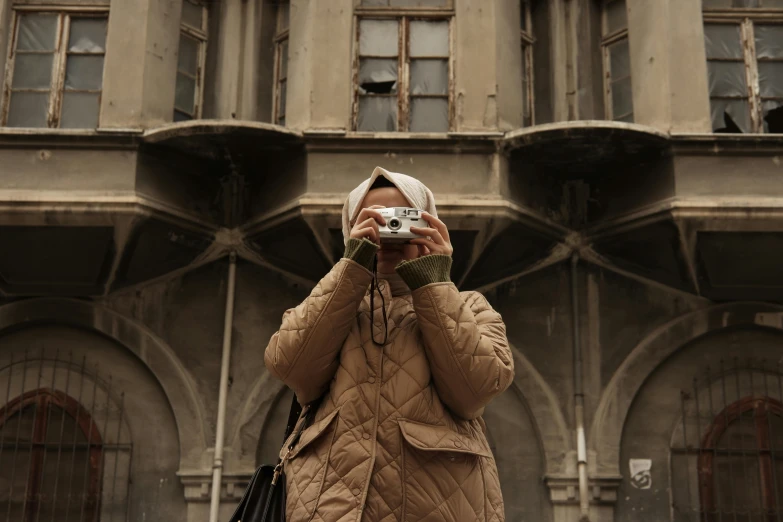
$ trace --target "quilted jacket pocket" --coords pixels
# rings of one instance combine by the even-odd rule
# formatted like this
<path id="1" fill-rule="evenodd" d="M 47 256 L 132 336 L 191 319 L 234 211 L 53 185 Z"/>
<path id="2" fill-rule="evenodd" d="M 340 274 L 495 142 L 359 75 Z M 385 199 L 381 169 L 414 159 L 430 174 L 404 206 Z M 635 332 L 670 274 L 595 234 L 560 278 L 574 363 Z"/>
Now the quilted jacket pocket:
<path id="1" fill-rule="evenodd" d="M 309 521 L 313 516 L 317 507 L 321 492 L 335 433 L 339 410 L 336 410 L 303 431 L 300 440 L 291 452 L 285 465 L 286 485 L 287 496 L 286 501 L 286 520 Z"/>
<path id="2" fill-rule="evenodd" d="M 444 426 L 429 425 L 406 420 L 399 420 L 403 441 L 402 461 L 403 487 L 403 521 L 414 522 L 434 517 L 463 521 L 486 521 L 486 487 L 482 470 L 483 459 L 491 457 L 491 451 L 480 437 L 456 432 Z"/>

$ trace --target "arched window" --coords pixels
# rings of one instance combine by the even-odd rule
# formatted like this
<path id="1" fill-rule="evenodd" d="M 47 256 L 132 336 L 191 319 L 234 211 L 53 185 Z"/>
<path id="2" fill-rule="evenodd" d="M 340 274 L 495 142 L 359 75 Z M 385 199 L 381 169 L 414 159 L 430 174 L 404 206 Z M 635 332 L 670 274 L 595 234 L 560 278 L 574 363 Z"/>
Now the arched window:
<path id="1" fill-rule="evenodd" d="M 627 8 L 625 0 L 604 0 L 602 12 L 602 45 L 604 69 L 605 111 L 607 119 L 616 121 L 633 122 L 633 109 L 632 88 L 628 34 Z"/>
<path id="2" fill-rule="evenodd" d="M 772 522 L 783 518 L 783 403 L 768 397 L 746 397 L 730 405 L 717 415 L 702 442 L 698 461 L 699 489 L 701 501 L 702 521 L 709 522 L 727 520 L 743 522 L 757 521 Z"/>
<path id="3" fill-rule="evenodd" d="M 783 43 L 783 0 L 703 0 L 704 16 L 704 28 L 713 132 L 722 133 L 783 133 Z"/>
<path id="4" fill-rule="evenodd" d="M 0 519 L 18 522 L 46 521 L 95 522 L 99 521 L 103 445 L 100 433 L 89 412 L 78 402 L 64 393 L 47 389 L 38 389 L 24 394 L 12 400 L 0 410 Z"/>

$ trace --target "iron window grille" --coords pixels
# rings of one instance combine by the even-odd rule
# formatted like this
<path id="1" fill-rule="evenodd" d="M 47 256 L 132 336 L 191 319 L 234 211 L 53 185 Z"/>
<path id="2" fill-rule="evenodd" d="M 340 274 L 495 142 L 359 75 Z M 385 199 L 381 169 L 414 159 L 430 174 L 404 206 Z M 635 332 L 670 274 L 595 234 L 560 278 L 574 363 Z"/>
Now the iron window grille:
<path id="1" fill-rule="evenodd" d="M 183 0 L 182 5 L 175 94 L 174 121 L 184 121 L 202 118 L 204 77 L 208 37 L 208 10 L 206 4 L 197 0 Z"/>
<path id="2" fill-rule="evenodd" d="M 79 366 L 71 357 L 66 361 L 47 357 L 43 354 L 32 356 L 25 351 L 23 358 L 0 369 L 0 382 L 5 383 L 0 392 L 0 479 L 0 520 L 11 522 L 120 522 L 128 520 L 132 450 L 124 417 L 124 394 L 117 395 L 112 388 L 111 377 L 106 382 L 88 369 L 84 358 Z"/>
<path id="3" fill-rule="evenodd" d="M 528 127 L 534 125 L 535 121 L 534 110 L 534 84 L 533 53 L 535 41 L 531 12 L 531 0 L 523 0 L 520 6 L 520 34 L 522 50 L 522 88 L 523 110 L 523 126 Z"/>
<path id="4" fill-rule="evenodd" d="M 609 120 L 633 123 L 633 94 L 632 87 L 626 1 L 622 0 L 604 0 L 602 6 L 602 40 L 601 44 L 604 70 L 604 93 L 605 117 Z"/>
<path id="5" fill-rule="evenodd" d="M 452 30 L 453 8 L 450 0 L 363 0 L 356 10 L 355 56 L 354 71 L 353 129 L 362 132 L 447 132 L 452 129 L 453 113 L 453 95 Z"/>
<path id="6" fill-rule="evenodd" d="M 289 0 L 280 0 L 277 6 L 276 21 L 276 28 L 274 40 L 275 56 L 274 60 L 275 66 L 274 72 L 275 78 L 275 89 L 273 105 L 273 122 L 278 125 L 285 126 L 286 122 L 287 92 L 287 76 L 289 49 L 290 4 Z"/>
<path id="7" fill-rule="evenodd" d="M 783 380 L 781 364 L 750 360 L 742 362 L 736 359 L 731 364 L 722 362 L 717 370 L 706 369 L 705 373 L 694 379 L 692 389 L 681 391 L 682 419 L 672 438 L 671 457 L 671 476 L 672 512 L 674 521 L 724 522 L 780 522 L 783 518 Z"/>
<path id="8" fill-rule="evenodd" d="M 2 125 L 10 127 L 53 128 L 98 128 L 99 114 L 102 89 L 108 15 L 106 8 L 60 8 L 53 10 L 32 6 L 16 6 L 13 10 L 13 17 L 4 88 L 5 95 L 2 111 Z"/>
<path id="9" fill-rule="evenodd" d="M 713 131 L 717 133 L 783 133 L 783 0 L 703 0 L 705 41 L 712 122 Z"/>

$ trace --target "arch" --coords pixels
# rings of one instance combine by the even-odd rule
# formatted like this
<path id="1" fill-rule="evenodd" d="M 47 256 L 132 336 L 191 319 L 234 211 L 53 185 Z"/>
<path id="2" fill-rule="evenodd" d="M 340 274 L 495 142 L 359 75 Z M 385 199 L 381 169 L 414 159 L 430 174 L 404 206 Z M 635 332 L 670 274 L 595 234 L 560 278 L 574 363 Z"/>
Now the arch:
<path id="1" fill-rule="evenodd" d="M 556 395 L 541 375 L 524 355 L 512 345 L 511 347 L 515 365 L 515 377 L 512 386 L 506 393 L 516 393 L 524 402 L 528 408 L 544 452 L 545 471 L 547 475 L 565 472 L 565 454 L 572 450 L 572 443 L 566 421 Z M 256 447 L 245 447 L 242 442 L 242 431 L 250 427 L 257 439 L 284 386 L 265 371 L 252 386 L 240 410 L 238 421 L 232 430 L 229 440 L 236 453 L 242 455 L 240 463 L 244 470 L 251 471 L 255 464 Z"/>
<path id="2" fill-rule="evenodd" d="M 108 308 L 84 301 L 65 298 L 37 298 L 10 303 L 0 307 L 0 333 L 7 330 L 23 328 L 39 324 L 57 324 L 76 327 L 96 332 L 114 340 L 137 356 L 161 385 L 172 409 L 177 426 L 180 449 L 180 470 L 200 468 L 201 459 L 207 447 L 207 428 L 204 411 L 196 391 L 196 387 L 186 369 L 170 347 L 140 322 L 126 317 Z"/>
<path id="3" fill-rule="evenodd" d="M 622 432 L 632 403 L 644 383 L 660 364 L 684 345 L 708 333 L 740 326 L 753 326 L 771 328 L 783 331 L 783 306 L 766 303 L 747 302 L 722 304 L 685 314 L 661 326 L 652 332 L 636 346 L 617 369 L 603 392 L 590 428 L 589 448 L 597 454 L 596 470 L 600 474 L 620 476 L 620 449 Z"/>

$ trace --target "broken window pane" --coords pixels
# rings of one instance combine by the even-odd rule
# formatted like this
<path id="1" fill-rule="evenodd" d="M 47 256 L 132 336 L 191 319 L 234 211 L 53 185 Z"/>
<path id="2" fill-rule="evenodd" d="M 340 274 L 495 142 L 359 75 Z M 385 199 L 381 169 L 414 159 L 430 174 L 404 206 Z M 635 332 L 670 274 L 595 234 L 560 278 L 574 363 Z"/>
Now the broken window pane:
<path id="1" fill-rule="evenodd" d="M 360 53 L 362 56 L 395 57 L 398 55 L 398 31 L 399 25 L 397 21 L 391 20 L 361 20 L 360 25 Z"/>
<path id="2" fill-rule="evenodd" d="M 766 25 L 756 24 L 754 28 L 757 59 L 783 59 L 783 25 Z"/>
<path id="3" fill-rule="evenodd" d="M 68 49 L 70 52 L 99 53 L 105 52 L 107 25 L 107 20 L 99 18 L 72 18 L 70 26 L 69 45 Z"/>
<path id="4" fill-rule="evenodd" d="M 98 125 L 99 103 L 99 95 L 90 93 L 72 93 L 66 92 L 63 96 L 60 124 L 60 128 L 96 128 Z"/>
<path id="5" fill-rule="evenodd" d="M 411 61 L 410 76 L 410 91 L 412 95 L 428 94 L 443 95 L 448 94 L 448 62 L 445 60 L 426 60 L 420 59 Z"/>
<path id="6" fill-rule="evenodd" d="M 758 67 L 760 94 L 763 97 L 783 98 L 783 62 L 759 62 Z"/>
<path id="7" fill-rule="evenodd" d="M 605 7 L 606 17 L 606 34 L 610 34 L 623 29 L 627 28 L 627 13 L 625 0 L 614 0 L 607 3 Z"/>
<path id="8" fill-rule="evenodd" d="M 53 54 L 17 54 L 15 61 L 12 84 L 12 88 L 17 89 L 46 89 L 50 88 L 52 74 Z"/>
<path id="9" fill-rule="evenodd" d="M 440 98 L 413 98 L 411 105 L 410 132 L 446 132 L 449 128 L 448 100 Z"/>
<path id="10" fill-rule="evenodd" d="M 397 130 L 397 98 L 390 96 L 361 96 L 359 100 L 358 127 L 358 131 L 373 132 L 389 132 Z"/>
<path id="11" fill-rule="evenodd" d="M 17 50 L 24 51 L 46 51 L 55 49 L 55 36 L 57 31 L 58 21 L 58 16 L 51 14 L 26 14 L 21 17 L 20 22 L 18 36 Z"/>
<path id="12" fill-rule="evenodd" d="M 175 92 L 175 108 L 181 110 L 190 114 L 194 113 L 196 83 L 195 79 L 189 77 L 181 73 L 177 73 L 176 87 Z"/>
<path id="13" fill-rule="evenodd" d="M 412 21 L 410 24 L 410 57 L 449 57 L 449 26 L 448 22 L 442 21 L 431 22 L 427 21 Z"/>
<path id="14" fill-rule="evenodd" d="M 198 64 L 199 41 L 181 33 L 180 38 L 178 54 L 178 69 L 193 76 L 197 76 Z"/>
<path id="15" fill-rule="evenodd" d="M 750 118 L 749 105 L 747 100 L 737 100 L 711 99 L 711 113 L 714 131 L 724 133 L 746 133 L 750 131 Z"/>
<path id="16" fill-rule="evenodd" d="M 361 59 L 359 74 L 359 85 L 361 94 L 392 94 L 397 93 L 398 69 L 398 61 L 395 59 Z"/>
<path id="17" fill-rule="evenodd" d="M 747 93 L 745 69 L 744 63 L 740 62 L 708 62 L 708 79 L 710 95 L 716 97 L 746 97 Z"/>
<path id="18" fill-rule="evenodd" d="M 390 0 L 389 5 L 393 7 L 441 7 L 448 6 L 449 0 Z"/>
<path id="19" fill-rule="evenodd" d="M 618 80 L 627 77 L 631 75 L 630 66 L 630 57 L 628 39 L 623 39 L 609 47 L 610 63 L 610 71 L 612 80 Z"/>
<path id="20" fill-rule="evenodd" d="M 705 33 L 705 38 L 706 54 L 708 59 L 743 59 L 740 30 L 739 25 L 733 24 L 707 24 L 704 29 Z"/>
<path id="21" fill-rule="evenodd" d="M 762 103 L 762 108 L 764 123 L 764 132 L 771 133 L 783 133 L 783 100 L 767 100 Z"/>
<path id="22" fill-rule="evenodd" d="M 9 111 L 7 125 L 10 127 L 48 127 L 47 117 L 49 102 L 49 93 L 13 92 L 11 94 Z"/>
<path id="23" fill-rule="evenodd" d="M 75 90 L 100 90 L 102 85 L 103 61 L 103 55 L 95 56 L 73 55 L 68 56 L 67 63 L 65 81 L 65 88 Z"/>
<path id="24" fill-rule="evenodd" d="M 182 23 L 200 30 L 203 26 L 203 7 L 195 4 L 188 0 L 184 0 L 182 4 Z"/>
<path id="25" fill-rule="evenodd" d="M 627 77 L 611 84 L 612 103 L 612 115 L 615 120 L 627 115 L 633 111 L 631 77 Z"/>

